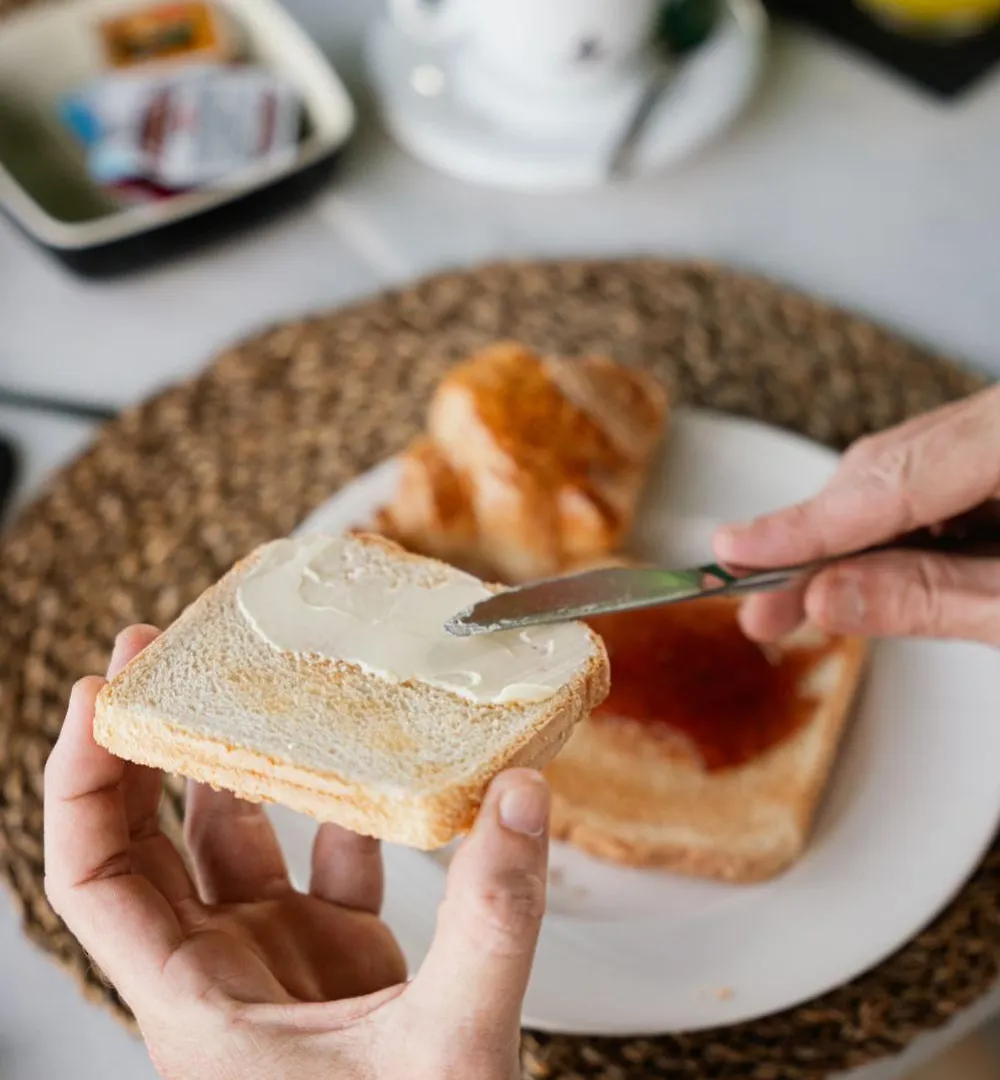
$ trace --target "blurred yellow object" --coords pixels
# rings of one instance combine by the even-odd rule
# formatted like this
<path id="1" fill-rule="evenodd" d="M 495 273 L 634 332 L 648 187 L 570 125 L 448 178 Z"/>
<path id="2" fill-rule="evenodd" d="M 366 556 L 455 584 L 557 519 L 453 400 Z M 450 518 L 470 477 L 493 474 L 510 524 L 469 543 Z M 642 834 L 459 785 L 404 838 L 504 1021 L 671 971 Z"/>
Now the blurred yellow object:
<path id="1" fill-rule="evenodd" d="M 856 0 L 858 5 L 892 26 L 902 30 L 938 36 L 962 36 L 977 32 L 1000 17 L 1000 0 Z"/>
<path id="2" fill-rule="evenodd" d="M 176 0 L 126 11 L 103 21 L 100 28 L 107 57 L 113 68 L 124 68 L 155 62 L 199 61 L 204 62 L 227 62 L 233 59 L 233 43 L 224 26 L 219 12 L 203 0 Z"/>

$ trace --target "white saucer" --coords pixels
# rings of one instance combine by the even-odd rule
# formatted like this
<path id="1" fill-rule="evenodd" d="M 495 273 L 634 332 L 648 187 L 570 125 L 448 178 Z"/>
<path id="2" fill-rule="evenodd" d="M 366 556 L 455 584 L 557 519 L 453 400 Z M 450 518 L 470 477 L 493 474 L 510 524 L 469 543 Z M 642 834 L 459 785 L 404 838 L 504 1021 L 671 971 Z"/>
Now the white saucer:
<path id="1" fill-rule="evenodd" d="M 500 89 L 489 106 L 487 84 L 468 81 L 462 45 L 429 45 L 413 41 L 382 16 L 372 23 L 366 43 L 368 66 L 385 123 L 398 142 L 418 158 L 439 169 L 474 182 L 526 190 L 579 188 L 607 183 L 611 158 L 653 74 L 649 69 L 636 72 L 600 98 L 592 95 L 576 103 L 516 94 L 513 86 Z M 768 22 L 760 0 L 728 0 L 714 36 L 689 58 L 679 63 L 647 123 L 632 158 L 632 172 L 649 173 L 688 155 L 732 121 L 752 94 L 763 66 Z"/>
<path id="2" fill-rule="evenodd" d="M 979 861 L 996 828 L 1000 806 L 997 766 L 1000 755 L 1000 652 L 968 644 L 900 641 L 878 644 L 831 787 L 806 854 L 788 873 L 760 886 L 730 886 L 599 862 L 562 844 L 554 844 L 548 910 L 524 1010 L 525 1025 L 545 1030 L 606 1036 L 688 1031 L 741 1022 L 795 1006 L 853 978 L 904 945 L 944 907 Z M 635 553 L 675 566 L 704 562 L 713 530 L 723 519 L 740 519 L 806 497 L 827 481 L 837 461 L 830 451 L 784 432 L 727 416 L 680 410 L 664 453 L 653 472 L 633 537 Z M 395 933 L 412 969 L 418 968 L 434 933 L 437 908 L 443 896 L 448 852 L 431 855 L 386 845 L 386 920 Z M 399 471 L 391 460 L 354 481 L 314 514 L 301 528 L 337 532 L 364 521 L 393 494 Z M 315 824 L 277 806 L 271 810 L 296 883 L 308 882 L 309 855 Z"/>

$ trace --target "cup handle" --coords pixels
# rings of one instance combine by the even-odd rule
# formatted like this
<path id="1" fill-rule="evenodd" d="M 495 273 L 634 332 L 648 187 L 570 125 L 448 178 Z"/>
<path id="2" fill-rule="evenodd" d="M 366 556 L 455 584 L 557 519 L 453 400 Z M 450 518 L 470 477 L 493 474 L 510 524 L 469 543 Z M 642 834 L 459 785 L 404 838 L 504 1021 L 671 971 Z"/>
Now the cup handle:
<path id="1" fill-rule="evenodd" d="M 441 45 L 455 40 L 464 30 L 464 20 L 461 16 L 461 5 L 459 0 L 437 0 L 433 4 L 427 0 L 388 0 L 388 11 L 392 20 L 401 31 L 417 42 L 428 45 Z"/>

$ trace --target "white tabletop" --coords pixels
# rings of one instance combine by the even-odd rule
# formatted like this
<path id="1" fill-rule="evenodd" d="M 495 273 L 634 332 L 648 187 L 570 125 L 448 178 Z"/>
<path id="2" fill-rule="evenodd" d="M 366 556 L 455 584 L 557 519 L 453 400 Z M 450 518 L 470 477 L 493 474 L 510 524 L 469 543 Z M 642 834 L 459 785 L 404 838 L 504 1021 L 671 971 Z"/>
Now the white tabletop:
<path id="1" fill-rule="evenodd" d="M 471 187 L 434 173 L 397 150 L 372 120 L 357 61 L 360 28 L 373 7 L 362 0 L 289 0 L 289 7 L 328 50 L 362 102 L 362 127 L 352 151 L 324 194 L 266 226 L 196 255 L 115 282 L 89 283 L 73 278 L 0 220 L 0 384 L 117 405 L 131 402 L 198 369 L 216 349 L 272 320 L 340 303 L 432 270 L 508 256 L 644 254 L 705 256 L 760 271 L 852 307 L 969 362 L 1000 375 L 1000 79 L 994 77 L 956 105 L 940 105 L 831 45 L 798 32 L 778 32 L 765 85 L 749 112 L 730 135 L 669 175 L 595 192 L 539 197 Z M 12 910 L 0 905 L 0 1072 L 25 1080 L 154 1076 L 143 1052 L 109 1017 L 85 1003 L 67 978 L 20 937 Z M 52 468 L 82 448 L 91 431 L 89 425 L 0 410 L 0 428 L 18 438 L 27 463 L 23 499 Z M 891 1080 L 1000 1006 L 1000 994 L 957 1020 L 944 1035 L 919 1040 L 903 1060 L 852 1075 L 852 1080 Z"/>

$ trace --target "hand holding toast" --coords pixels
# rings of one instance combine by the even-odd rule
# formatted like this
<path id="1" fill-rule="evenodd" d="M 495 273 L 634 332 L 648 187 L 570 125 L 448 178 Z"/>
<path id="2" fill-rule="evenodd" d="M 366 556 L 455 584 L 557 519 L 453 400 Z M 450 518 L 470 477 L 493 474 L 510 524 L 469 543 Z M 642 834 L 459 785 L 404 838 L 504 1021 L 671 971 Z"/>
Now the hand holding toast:
<path id="1" fill-rule="evenodd" d="M 514 769 L 493 782 L 474 828 L 452 863 L 435 941 L 418 975 L 407 983 L 404 960 L 389 929 L 379 918 L 383 884 L 378 844 L 326 824 L 317 833 L 309 894 L 293 889 L 274 833 L 262 808 L 208 788 L 191 787 L 185 830 L 193 873 L 158 825 L 161 774 L 116 758 L 93 742 L 94 702 L 104 680 L 88 677 L 77 684 L 44 777 L 46 888 L 51 903 L 132 1008 L 158 1070 L 171 1080 L 240 1076 L 242 1080 L 328 1080 L 417 1080 L 453 1076 L 508 1080 L 518 1077 L 519 1018 L 545 902 L 549 792 L 536 773 Z M 152 628 L 134 627 L 119 638 L 108 674 L 113 676 L 157 635 Z"/>
<path id="2" fill-rule="evenodd" d="M 716 536 L 715 553 L 722 561 L 762 568 L 796 564 L 885 542 L 916 529 L 938 525 L 975 510 L 1000 510 L 1000 387 L 993 387 L 850 446 L 830 483 L 811 500 L 743 525 L 726 526 Z M 828 631 L 873 636 L 910 635 L 967 639 L 1000 646 L 1000 561 L 893 551 L 824 569 L 802 587 L 749 599 L 740 616 L 747 634 L 761 640 L 778 638 L 794 629 L 806 617 Z"/>

